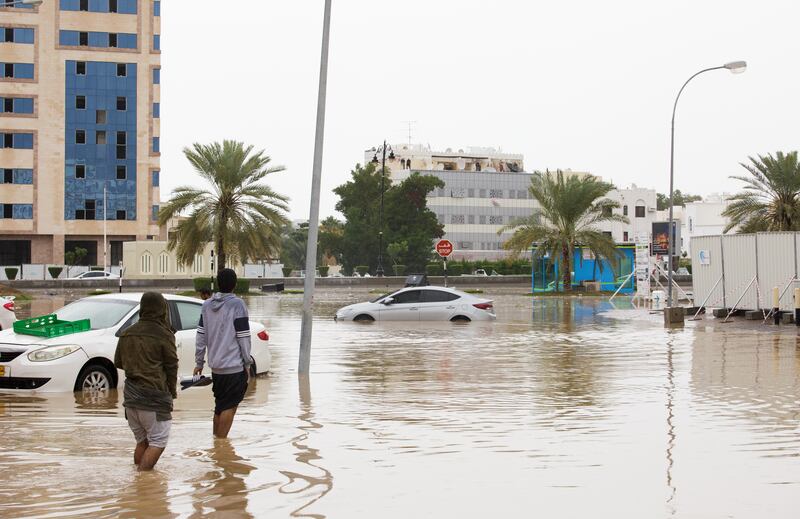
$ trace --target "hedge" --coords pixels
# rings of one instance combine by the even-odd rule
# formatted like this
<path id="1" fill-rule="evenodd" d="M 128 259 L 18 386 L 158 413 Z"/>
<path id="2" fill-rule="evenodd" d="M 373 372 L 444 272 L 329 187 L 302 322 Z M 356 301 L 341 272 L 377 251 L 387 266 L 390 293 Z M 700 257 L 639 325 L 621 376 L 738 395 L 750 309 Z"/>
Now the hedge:
<path id="1" fill-rule="evenodd" d="M 284 267 L 282 268 L 283 276 L 286 278 L 290 277 L 292 272 L 294 269 L 290 267 Z"/>
<path id="2" fill-rule="evenodd" d="M 406 265 L 393 265 L 392 269 L 395 276 L 403 276 L 405 273 L 406 269 Z"/>
<path id="3" fill-rule="evenodd" d="M 452 263 L 448 262 L 448 266 L 447 271 L 449 276 L 461 276 L 464 272 L 464 265 L 457 263 Z"/>
<path id="4" fill-rule="evenodd" d="M 426 266 L 426 274 L 433 276 L 439 276 L 443 275 L 443 265 L 440 263 L 431 263 Z"/>
<path id="5" fill-rule="evenodd" d="M 363 277 L 366 273 L 368 273 L 369 268 L 370 267 L 361 265 L 362 266 L 356 266 L 355 268 L 358 273 Z"/>
<path id="6" fill-rule="evenodd" d="M 5 268 L 5 273 L 8 280 L 12 280 L 16 279 L 17 274 L 19 270 L 18 268 L 14 267 L 9 267 Z"/>
<path id="7" fill-rule="evenodd" d="M 193 285 L 195 292 L 199 292 L 204 289 L 211 289 L 213 278 L 202 277 L 200 278 L 193 278 Z M 242 278 L 238 278 L 234 292 L 238 294 L 245 294 L 249 292 L 250 288 L 250 281 Z"/>
<path id="8" fill-rule="evenodd" d="M 318 269 L 320 277 L 327 277 L 328 275 L 329 270 L 329 266 L 319 266 Z"/>
<path id="9" fill-rule="evenodd" d="M 63 270 L 63 267 L 48 267 L 48 271 L 50 275 L 53 279 L 58 279 L 61 274 Z"/>

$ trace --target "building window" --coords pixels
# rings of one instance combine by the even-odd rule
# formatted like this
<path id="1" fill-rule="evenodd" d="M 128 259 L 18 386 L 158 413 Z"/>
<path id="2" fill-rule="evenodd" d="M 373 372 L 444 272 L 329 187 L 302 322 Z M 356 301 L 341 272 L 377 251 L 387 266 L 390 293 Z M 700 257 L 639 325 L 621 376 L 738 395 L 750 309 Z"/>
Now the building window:
<path id="1" fill-rule="evenodd" d="M 628 216 L 628 207 L 629 206 L 625 205 L 623 207 L 623 216 Z"/>
<path id="2" fill-rule="evenodd" d="M 623 242 L 627 243 L 629 240 L 629 235 L 628 231 L 624 231 L 623 234 Z"/>
<path id="3" fill-rule="evenodd" d="M 75 167 L 75 178 L 78 179 L 83 179 L 85 178 L 86 166 L 83 164 L 77 164 Z"/>
<path id="4" fill-rule="evenodd" d="M 639 205 L 635 206 L 635 217 L 638 218 L 644 218 L 645 216 L 645 206 L 637 206 Z"/>
<path id="5" fill-rule="evenodd" d="M 79 0 L 79 10 L 81 11 L 88 12 L 89 10 L 89 0 Z"/>
<path id="6" fill-rule="evenodd" d="M 96 131 L 96 144 L 99 145 L 105 145 L 107 139 L 106 135 L 106 131 L 101 130 L 97 130 L 99 131 Z"/>
<path id="7" fill-rule="evenodd" d="M 76 62 L 76 75 L 86 75 L 86 62 L 81 61 L 77 61 L 79 62 Z"/>
<path id="8" fill-rule="evenodd" d="M 86 109 L 86 97 L 82 95 L 79 95 L 75 97 L 75 108 L 79 110 L 83 110 Z"/>
<path id="9" fill-rule="evenodd" d="M 34 103 L 32 98 L 15 98 L 8 97 L 4 98 L 0 98 L 1 101 L 0 106 L 2 109 L 3 113 L 17 113 L 32 114 L 34 111 Z"/>
<path id="10" fill-rule="evenodd" d="M 3 148 L 24 149 L 33 149 L 33 133 L 3 133 L 2 138 Z"/>
<path id="11" fill-rule="evenodd" d="M 156 118 L 160 118 L 160 103 L 153 103 L 153 117 Z"/>
<path id="12" fill-rule="evenodd" d="M 500 216 L 496 215 L 494 216 L 490 216 L 489 219 L 489 224 L 492 225 L 502 225 L 503 223 L 503 216 Z"/>
<path id="13" fill-rule="evenodd" d="M 689 232 L 691 233 L 693 230 L 693 219 L 690 217 L 688 221 Z"/>
<path id="14" fill-rule="evenodd" d="M 160 151 L 160 137 L 153 137 L 152 142 L 152 152 L 155 153 L 159 153 Z"/>
<path id="15" fill-rule="evenodd" d="M 610 238 L 612 237 L 612 233 L 609 231 L 603 231 L 603 235 L 604 235 Z"/>
<path id="16" fill-rule="evenodd" d="M 108 47 L 111 48 L 116 48 L 118 44 L 118 37 L 117 33 L 108 33 Z"/>
<path id="17" fill-rule="evenodd" d="M 117 13 L 118 11 L 118 5 L 117 0 L 109 0 L 109 5 L 108 12 L 111 13 Z"/>
<path id="18" fill-rule="evenodd" d="M 2 41 L 10 43 L 33 44 L 34 42 L 34 29 L 30 28 L 4 28 Z"/>
<path id="19" fill-rule="evenodd" d="M 153 171 L 152 174 L 151 179 L 151 183 L 152 187 L 159 187 L 160 178 L 160 171 Z"/>
<path id="20" fill-rule="evenodd" d="M 468 215 L 468 224 L 474 224 L 475 222 L 475 215 Z"/>
<path id="21" fill-rule="evenodd" d="M 85 144 L 86 142 L 86 135 L 85 130 L 76 130 L 75 135 L 75 143 L 78 144 Z"/>
<path id="22" fill-rule="evenodd" d="M 3 75 L 5 78 L 28 79 L 33 79 L 33 75 L 34 67 L 32 63 L 3 63 Z"/>
<path id="23" fill-rule="evenodd" d="M 14 182 L 14 174 L 13 169 L 4 169 L 3 172 L 3 183 L 6 184 L 13 184 Z"/>
<path id="24" fill-rule="evenodd" d="M 119 111 L 126 111 L 127 109 L 127 101 L 126 97 L 122 96 L 118 96 L 116 99 L 116 109 Z"/>
<path id="25" fill-rule="evenodd" d="M 79 32 L 78 39 L 78 45 L 81 46 L 88 46 L 89 44 L 89 36 L 88 32 Z M 66 44 L 68 45 L 70 43 L 65 43 L 62 40 L 62 44 Z M 63 31 L 62 34 L 67 33 L 67 31 Z"/>
<path id="26" fill-rule="evenodd" d="M 95 200 L 85 200 L 85 220 L 96 220 L 96 204 Z"/>
<path id="27" fill-rule="evenodd" d="M 116 213 L 116 220 L 123 220 L 123 221 L 127 219 L 127 212 L 124 210 L 117 210 Z"/>
<path id="28" fill-rule="evenodd" d="M 124 180 L 127 178 L 127 174 L 126 167 L 125 165 L 117 165 L 116 168 L 116 179 L 119 180 Z"/>
<path id="29" fill-rule="evenodd" d="M 153 49 L 156 50 L 160 50 L 160 35 L 156 34 L 153 37 Z"/>
<path id="30" fill-rule="evenodd" d="M 124 63 L 118 63 L 116 67 L 117 71 L 117 77 L 126 77 L 127 75 L 127 65 Z"/>
<path id="31" fill-rule="evenodd" d="M 32 204 L 0 204 L 2 207 L 2 218 L 7 219 L 33 219 L 33 208 Z"/>
<path id="32" fill-rule="evenodd" d="M 126 150 L 126 146 L 124 145 L 117 145 L 116 148 L 116 157 L 118 160 L 122 160 L 126 159 L 127 155 Z"/>
<path id="33" fill-rule="evenodd" d="M 13 217 L 13 204 L 2 204 L 3 210 L 3 218 L 6 219 L 12 219 Z"/>
<path id="34" fill-rule="evenodd" d="M 494 189 L 490 189 L 489 192 L 489 198 L 495 198 L 495 199 L 504 197 L 503 196 L 503 190 Z"/>
<path id="35" fill-rule="evenodd" d="M 161 69 L 159 68 L 154 68 L 153 71 L 153 84 L 160 84 L 160 73 Z"/>
<path id="36" fill-rule="evenodd" d="M 465 216 L 463 215 L 451 215 L 450 222 L 450 224 L 464 224 L 465 222 Z"/>
<path id="37" fill-rule="evenodd" d="M 151 271 L 151 267 L 152 257 L 149 252 L 145 252 L 141 258 L 141 272 L 144 274 L 149 274 Z"/>
<path id="38" fill-rule="evenodd" d="M 486 198 L 486 189 L 479 189 L 479 198 Z"/>
<path id="39" fill-rule="evenodd" d="M 107 122 L 107 114 L 106 110 L 96 110 L 96 124 L 100 125 L 108 123 Z"/>
<path id="40" fill-rule="evenodd" d="M 152 213 L 151 214 L 151 219 L 152 221 L 156 221 L 158 220 L 159 206 L 157 205 L 153 205 L 151 209 Z"/>
<path id="41" fill-rule="evenodd" d="M 485 215 L 480 215 L 479 218 L 479 224 L 485 225 L 487 220 Z"/>
<path id="42" fill-rule="evenodd" d="M 169 266 L 169 255 L 163 251 L 159 256 L 159 274 L 167 274 Z"/>
<path id="43" fill-rule="evenodd" d="M 153 12 L 154 16 L 160 16 L 160 12 L 161 4 L 160 0 L 155 0 L 153 3 Z"/>
<path id="44" fill-rule="evenodd" d="M 475 192 L 474 188 L 468 188 L 467 193 L 468 198 L 474 198 Z"/>
<path id="45" fill-rule="evenodd" d="M 526 199 L 528 198 L 528 194 L 526 190 L 519 190 L 518 193 L 518 198 L 521 199 Z"/>
<path id="46" fill-rule="evenodd" d="M 508 193 L 508 198 L 510 199 L 514 199 L 515 195 L 515 190 L 509 190 Z"/>

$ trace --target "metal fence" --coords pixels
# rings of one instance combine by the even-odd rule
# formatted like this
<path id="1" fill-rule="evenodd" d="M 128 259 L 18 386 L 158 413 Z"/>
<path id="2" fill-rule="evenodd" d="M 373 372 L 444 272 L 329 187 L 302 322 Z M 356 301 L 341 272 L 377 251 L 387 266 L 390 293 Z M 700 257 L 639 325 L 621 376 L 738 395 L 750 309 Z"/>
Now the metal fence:
<path id="1" fill-rule="evenodd" d="M 780 309 L 793 310 L 793 289 L 800 286 L 798 282 L 799 233 L 789 232 L 764 233 L 693 237 L 691 243 L 692 279 L 695 303 L 710 308 L 772 309 L 772 288 L 778 287 L 780 298 Z"/>

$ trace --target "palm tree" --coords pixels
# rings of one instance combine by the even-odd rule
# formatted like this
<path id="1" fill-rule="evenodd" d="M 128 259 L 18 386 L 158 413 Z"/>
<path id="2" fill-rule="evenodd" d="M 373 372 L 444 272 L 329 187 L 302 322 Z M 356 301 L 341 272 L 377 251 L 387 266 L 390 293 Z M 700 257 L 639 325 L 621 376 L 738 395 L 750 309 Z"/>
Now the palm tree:
<path id="1" fill-rule="evenodd" d="M 734 176 L 730 177 L 745 183 L 743 191 L 729 198 L 730 204 L 722 214 L 730 220 L 724 231 L 726 233 L 737 226 L 740 232 L 775 231 L 800 231 L 800 167 L 797 150 L 788 153 L 778 152 L 774 156 L 770 154 L 756 158 L 748 157 L 751 164 L 740 164 L 749 172 L 750 176 Z"/>
<path id="2" fill-rule="evenodd" d="M 548 256 L 553 264 L 560 258 L 565 291 L 571 290 L 571 275 L 573 267 L 573 253 L 577 246 L 589 249 L 598 260 L 605 259 L 615 264 L 619 256 L 613 239 L 595 226 L 603 222 L 629 222 L 625 216 L 613 213 L 613 209 L 620 207 L 617 202 L 603 198 L 614 186 L 594 176 L 567 174 L 559 170 L 554 173 L 549 171 L 534 173 L 529 190 L 539 206 L 530 217 L 504 226 L 498 234 L 510 229 L 515 229 L 512 236 L 503 247 L 518 254 L 534 246 L 534 259 Z"/>
<path id="3" fill-rule="evenodd" d="M 283 166 L 269 166 L 271 158 L 262 150 L 253 153 L 253 146 L 245 146 L 242 142 L 224 140 L 221 144 L 217 142 L 206 145 L 196 143 L 190 148 L 184 148 L 183 152 L 198 174 L 211 185 L 211 189 L 201 189 L 190 186 L 182 186 L 175 189 L 171 199 L 158 213 L 159 225 L 165 225 L 174 217 L 188 210 L 188 216 L 180 221 L 169 237 L 168 250 L 177 250 L 176 256 L 180 264 L 191 264 L 197 254 L 202 252 L 208 242 L 214 242 L 218 260 L 218 270 L 225 268 L 229 261 L 272 258 L 277 256 L 281 242 L 281 229 L 289 222 L 283 213 L 288 210 L 288 198 L 275 192 L 269 186 L 259 183 L 265 176 L 285 170 Z"/>

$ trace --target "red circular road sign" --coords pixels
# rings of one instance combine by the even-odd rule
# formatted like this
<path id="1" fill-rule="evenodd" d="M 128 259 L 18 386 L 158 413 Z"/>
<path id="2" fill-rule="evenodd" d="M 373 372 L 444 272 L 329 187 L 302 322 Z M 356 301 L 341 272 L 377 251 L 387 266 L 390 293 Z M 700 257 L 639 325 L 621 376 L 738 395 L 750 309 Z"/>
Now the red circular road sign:
<path id="1" fill-rule="evenodd" d="M 443 239 L 438 241 L 435 247 L 435 249 L 439 256 L 446 257 L 450 255 L 453 251 L 453 244 L 449 240 Z"/>

